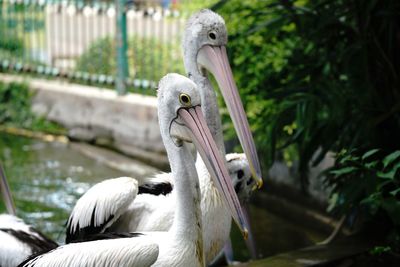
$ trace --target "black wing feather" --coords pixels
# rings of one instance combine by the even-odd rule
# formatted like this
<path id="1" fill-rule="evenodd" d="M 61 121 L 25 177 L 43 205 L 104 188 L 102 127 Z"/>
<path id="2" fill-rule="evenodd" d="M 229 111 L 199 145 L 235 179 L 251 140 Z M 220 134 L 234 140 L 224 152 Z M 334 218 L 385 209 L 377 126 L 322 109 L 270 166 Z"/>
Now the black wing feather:
<path id="1" fill-rule="evenodd" d="M 66 244 L 71 243 L 82 242 L 87 241 L 89 237 L 94 235 L 99 234 L 104 231 L 104 227 L 114 218 L 114 215 L 110 215 L 110 217 L 102 224 L 98 226 L 95 226 L 95 217 L 96 207 L 95 207 L 92 212 L 90 224 L 86 227 L 80 228 L 78 223 L 76 232 L 72 230 L 70 222 L 67 223 L 66 240 Z"/>
<path id="2" fill-rule="evenodd" d="M 34 232 L 41 237 L 39 238 L 34 235 L 28 233 L 24 231 L 11 229 L 12 228 L 0 228 L 0 232 L 1 231 L 5 232 L 14 237 L 31 248 L 32 253 L 38 253 L 42 251 L 46 251 L 51 250 L 59 246 L 58 245 L 58 244 L 53 241 L 45 236 L 40 232 L 32 227 L 29 227 L 29 231 Z"/>
<path id="3" fill-rule="evenodd" d="M 147 183 L 139 186 L 139 189 L 138 194 L 144 194 L 161 195 L 159 194 L 165 195 L 169 194 L 172 191 L 173 187 L 171 183 L 167 182 L 164 182 L 160 183 Z"/>

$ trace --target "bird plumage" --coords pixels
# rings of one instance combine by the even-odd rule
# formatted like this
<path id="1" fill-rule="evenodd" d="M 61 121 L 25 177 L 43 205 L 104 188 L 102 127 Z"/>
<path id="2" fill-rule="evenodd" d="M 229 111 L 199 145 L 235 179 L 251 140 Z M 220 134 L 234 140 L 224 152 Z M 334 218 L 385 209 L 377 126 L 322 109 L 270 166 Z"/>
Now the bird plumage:
<path id="1" fill-rule="evenodd" d="M 175 74 L 171 74 L 163 78 L 159 87 L 159 120 L 161 133 L 171 167 L 171 174 L 174 179 L 174 191 L 176 195 L 174 220 L 168 232 L 145 232 L 136 237 L 120 238 L 109 240 L 102 240 L 68 244 L 31 259 L 20 266 L 34 266 L 38 267 L 57 266 L 183 266 L 205 266 L 202 232 L 202 223 L 200 205 L 200 188 L 197 173 L 195 169 L 195 160 L 187 142 L 193 142 L 200 150 L 202 157 L 207 163 L 207 168 L 214 174 L 215 182 L 221 185 L 220 189 L 223 193 L 226 202 L 230 205 L 233 218 L 238 218 L 239 228 L 246 234 L 246 226 L 240 206 L 233 188 L 228 179 L 228 172 L 207 128 L 201 110 L 198 106 L 201 102 L 196 90 L 195 84 L 185 77 Z M 136 190 L 125 190 L 134 194 L 133 198 L 137 197 L 138 187 L 132 178 L 123 177 L 118 180 L 121 184 Z M 106 192 L 108 180 L 95 186 L 95 190 L 88 193 L 89 197 L 98 190 Z M 84 221 L 90 218 L 105 218 L 110 217 L 109 213 L 101 212 L 99 216 L 90 214 Z M 185 95 L 188 102 L 182 103 L 181 98 L 177 101 L 177 96 Z M 89 206 L 94 210 L 98 206 L 96 202 L 89 201 Z M 109 188 L 109 191 L 120 190 L 122 188 Z M 72 218 L 71 222 L 76 222 Z"/>
<path id="2" fill-rule="evenodd" d="M 30 225 L 26 224 L 22 219 L 16 217 L 16 211 L 12 197 L 11 191 L 4 171 L 1 163 L 0 166 L 0 191 L 9 214 L 0 214 L 0 266 L 15 267 L 26 258 L 33 254 L 39 253 L 53 249 L 59 246 L 55 242 L 48 238 L 39 231 Z"/>
<path id="3" fill-rule="evenodd" d="M 40 232 L 31 226 L 26 224 L 23 220 L 13 215 L 5 214 L 0 214 L 0 266 L 12 267 L 17 265 L 30 255 L 50 250 L 55 248 L 59 245 L 45 236 Z"/>
<path id="4" fill-rule="evenodd" d="M 185 31 L 183 45 L 185 67 L 191 79 L 197 84 L 202 103 L 202 108 L 205 118 L 221 154 L 225 154 L 221 125 L 221 120 L 217 104 L 216 94 L 204 72 L 200 70 L 197 55 L 199 50 L 205 45 L 224 46 L 227 42 L 227 34 L 224 20 L 217 14 L 209 10 L 202 10 L 191 17 L 188 21 Z M 100 231 L 110 231 L 123 232 L 141 230 L 139 231 L 167 230 L 172 224 L 175 205 L 175 194 L 173 191 L 169 194 L 156 196 L 148 194 L 138 195 L 128 207 L 124 206 L 119 207 L 113 218 L 113 223 L 108 230 L 104 228 Z M 229 237 L 231 220 L 228 210 L 217 189 L 211 181 L 211 178 L 200 156 L 197 156 L 196 168 L 199 175 L 200 187 L 202 193 L 201 206 L 203 213 L 203 221 L 207 222 L 203 230 L 207 263 L 211 261 L 223 247 Z M 240 181 L 232 170 L 233 177 L 238 194 L 246 200 L 249 196 L 255 183 L 252 179 L 248 161 L 244 157 L 232 156 L 228 164 L 228 169 L 239 171 L 237 162 L 241 163 L 242 172 L 246 174 L 245 182 Z M 74 234 L 68 225 L 67 232 L 67 242 L 69 236 Z M 209 32 L 215 34 L 215 40 L 210 39 Z M 74 210 L 72 216 L 82 216 Z M 105 221 L 98 221 L 96 225 L 102 225 Z M 168 181 L 168 174 L 162 174 Z M 218 220 L 218 224 L 211 223 Z M 95 194 L 100 198 L 100 194 Z"/>

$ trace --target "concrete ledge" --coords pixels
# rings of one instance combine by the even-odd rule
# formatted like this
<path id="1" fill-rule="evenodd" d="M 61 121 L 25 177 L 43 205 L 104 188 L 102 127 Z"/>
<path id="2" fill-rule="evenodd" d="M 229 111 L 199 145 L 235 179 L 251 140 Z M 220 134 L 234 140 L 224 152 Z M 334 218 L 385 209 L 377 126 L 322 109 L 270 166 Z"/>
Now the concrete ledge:
<path id="1" fill-rule="evenodd" d="M 114 90 L 67 83 L 68 82 L 36 79 L 12 75 L 0 74 L 0 80 L 7 82 L 26 82 L 35 93 L 31 109 L 37 114 L 58 123 L 67 128 L 69 137 L 75 139 L 111 147 L 128 155 L 145 161 L 159 167 L 164 167 L 168 164 L 159 129 L 157 111 L 157 102 L 155 97 L 132 94 L 128 94 L 124 96 L 118 96 Z"/>
<path id="2" fill-rule="evenodd" d="M 238 265 L 238 267 L 261 267 L 268 266 L 291 267 L 325 266 L 354 266 L 345 260 L 347 259 L 359 255 L 366 252 L 373 247 L 373 241 L 368 241 L 358 240 L 353 237 L 347 237 L 326 245 L 318 245 L 307 247 L 297 250 L 281 254 L 264 259 Z"/>

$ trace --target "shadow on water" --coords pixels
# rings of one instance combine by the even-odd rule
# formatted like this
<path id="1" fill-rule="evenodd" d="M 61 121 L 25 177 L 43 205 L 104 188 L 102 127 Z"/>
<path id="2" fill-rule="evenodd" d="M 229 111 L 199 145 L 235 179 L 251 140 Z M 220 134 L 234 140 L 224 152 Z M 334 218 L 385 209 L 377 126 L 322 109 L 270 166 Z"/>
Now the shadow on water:
<path id="1" fill-rule="evenodd" d="M 65 144 L 59 143 L 51 143 L 0 133 L 0 159 L 3 163 L 9 180 L 11 189 L 16 203 L 18 216 L 42 231 L 60 243 L 65 243 L 64 226 L 70 212 L 77 199 L 92 185 L 107 178 L 122 176 L 126 174 L 107 167 L 92 159 L 88 158 Z M 322 239 L 321 234 L 299 227 L 296 223 L 285 220 L 263 209 L 252 204 L 249 211 L 253 232 L 257 245 L 259 258 L 264 257 L 310 245 Z M 239 231 L 233 225 L 232 229 L 235 258 L 241 261 L 249 260 L 249 255 Z M 1 202 L 0 212 L 6 211 Z"/>

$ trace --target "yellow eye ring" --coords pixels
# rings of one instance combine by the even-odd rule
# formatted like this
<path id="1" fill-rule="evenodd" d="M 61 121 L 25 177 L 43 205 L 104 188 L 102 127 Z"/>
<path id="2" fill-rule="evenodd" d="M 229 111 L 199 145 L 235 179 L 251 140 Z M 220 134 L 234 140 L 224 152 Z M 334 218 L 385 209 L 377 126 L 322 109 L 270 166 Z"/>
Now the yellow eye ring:
<path id="1" fill-rule="evenodd" d="M 191 106 L 191 99 L 189 95 L 184 93 L 181 93 L 179 96 L 179 100 L 182 105 L 187 107 L 190 106 Z"/>

